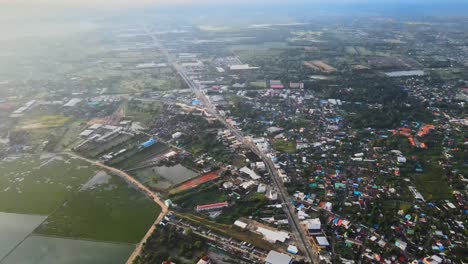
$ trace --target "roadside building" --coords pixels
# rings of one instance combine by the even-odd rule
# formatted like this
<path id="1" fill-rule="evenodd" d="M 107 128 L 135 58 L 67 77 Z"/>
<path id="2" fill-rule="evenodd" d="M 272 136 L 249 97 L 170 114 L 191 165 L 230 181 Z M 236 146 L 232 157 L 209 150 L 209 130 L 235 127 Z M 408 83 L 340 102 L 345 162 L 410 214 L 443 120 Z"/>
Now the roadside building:
<path id="1" fill-rule="evenodd" d="M 298 249 L 297 247 L 293 245 L 289 245 L 287 249 L 288 252 L 292 254 L 296 254 L 298 253 Z"/>
<path id="2" fill-rule="evenodd" d="M 210 258 L 208 256 L 204 256 L 196 263 L 199 264 L 210 264 L 211 262 Z"/>
<path id="3" fill-rule="evenodd" d="M 270 80 L 270 88 L 273 89 L 283 89 L 284 87 L 284 86 L 280 80 Z"/>
<path id="4" fill-rule="evenodd" d="M 227 201 L 225 202 L 218 203 L 203 205 L 197 205 L 196 210 L 198 212 L 208 211 L 215 210 L 219 210 L 221 209 L 229 206 L 228 202 Z"/>
<path id="5" fill-rule="evenodd" d="M 266 258 L 266 264 L 288 264 L 292 263 L 292 258 L 289 256 L 285 254 L 272 250 L 268 253 L 268 254 Z"/>
<path id="6" fill-rule="evenodd" d="M 330 245 L 326 237 L 324 236 L 316 236 L 315 238 L 318 246 L 323 249 L 327 249 Z"/>

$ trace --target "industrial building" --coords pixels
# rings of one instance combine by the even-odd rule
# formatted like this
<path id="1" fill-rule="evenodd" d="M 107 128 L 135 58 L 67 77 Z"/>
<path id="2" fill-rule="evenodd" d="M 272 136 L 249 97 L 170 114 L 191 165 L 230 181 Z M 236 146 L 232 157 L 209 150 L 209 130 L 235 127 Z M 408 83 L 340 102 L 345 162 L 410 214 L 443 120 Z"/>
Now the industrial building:
<path id="1" fill-rule="evenodd" d="M 285 254 L 272 250 L 268 253 L 268 254 L 266 258 L 266 264 L 288 264 L 292 263 L 292 258 L 289 256 Z"/>

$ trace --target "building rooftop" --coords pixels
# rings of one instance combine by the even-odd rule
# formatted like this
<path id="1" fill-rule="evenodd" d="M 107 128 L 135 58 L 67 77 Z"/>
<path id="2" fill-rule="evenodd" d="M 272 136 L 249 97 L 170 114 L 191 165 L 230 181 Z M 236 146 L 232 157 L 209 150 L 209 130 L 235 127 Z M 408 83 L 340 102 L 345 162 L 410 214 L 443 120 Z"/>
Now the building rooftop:
<path id="1" fill-rule="evenodd" d="M 292 262 L 292 258 L 289 256 L 285 254 L 272 250 L 268 253 L 268 254 L 266 258 L 266 264 L 288 264 Z"/>

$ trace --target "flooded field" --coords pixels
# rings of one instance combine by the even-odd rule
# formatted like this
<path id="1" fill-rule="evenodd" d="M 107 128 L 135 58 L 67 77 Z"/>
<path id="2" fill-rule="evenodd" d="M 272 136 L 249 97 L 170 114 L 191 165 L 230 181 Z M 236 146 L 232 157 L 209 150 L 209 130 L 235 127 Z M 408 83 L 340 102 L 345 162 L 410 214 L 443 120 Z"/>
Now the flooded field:
<path id="1" fill-rule="evenodd" d="M 92 264 L 96 263 L 105 264 L 125 263 L 128 257 L 134 249 L 134 245 L 128 244 L 105 243 L 101 242 L 87 241 L 48 237 L 35 236 L 29 237 L 20 245 L 16 249 L 16 250 L 0 262 L 2 264 Z"/>
<path id="2" fill-rule="evenodd" d="M 97 172 L 97 168 L 77 159 L 72 159 L 65 156 L 57 155 L 26 155 L 7 159 L 8 160 L 0 161 L 0 212 L 8 212 L 30 214 L 40 214 L 47 215 L 59 206 L 75 192 L 81 188 L 81 185 Z"/>
<path id="3" fill-rule="evenodd" d="M 108 241 L 132 243 L 138 243 L 156 218 L 160 211 L 150 199 L 118 177 L 110 175 L 103 171 L 100 171 L 86 183 L 82 187 L 79 192 L 77 192 L 65 203 L 47 218 L 47 219 L 36 231 L 37 233 L 55 236 Z"/>
<path id="4" fill-rule="evenodd" d="M 83 161 L 63 155 L 22 155 L 24 156 L 8 157 L 0 162 L 0 263 L 53 263 L 124 263 L 160 212 L 160 208 L 146 196 L 122 179 Z"/>
<path id="5" fill-rule="evenodd" d="M 34 215 L 24 215 L 20 214 L 4 213 L 0 212 L 0 259 L 4 258 L 4 257 L 20 243 L 38 226 L 46 219 L 46 216 Z"/>
<path id="6" fill-rule="evenodd" d="M 134 175 L 146 185 L 154 188 L 163 189 L 167 189 L 175 185 L 179 184 L 195 177 L 199 174 L 185 167 L 180 164 L 176 164 L 178 165 L 167 167 L 169 166 L 157 166 L 143 169 L 133 172 Z"/>

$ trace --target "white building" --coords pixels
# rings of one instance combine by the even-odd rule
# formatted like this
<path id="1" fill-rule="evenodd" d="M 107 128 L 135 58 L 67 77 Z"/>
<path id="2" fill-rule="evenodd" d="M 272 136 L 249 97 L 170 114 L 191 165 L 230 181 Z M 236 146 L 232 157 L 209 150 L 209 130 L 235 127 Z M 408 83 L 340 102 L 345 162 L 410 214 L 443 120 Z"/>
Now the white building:
<path id="1" fill-rule="evenodd" d="M 176 139 L 181 137 L 182 135 L 182 133 L 181 132 L 177 132 L 173 134 L 172 135 L 172 139 Z"/>
<path id="2" fill-rule="evenodd" d="M 266 264 L 288 264 L 292 263 L 292 258 L 289 256 L 285 254 L 272 250 L 268 253 L 268 254 L 266 258 Z"/>

